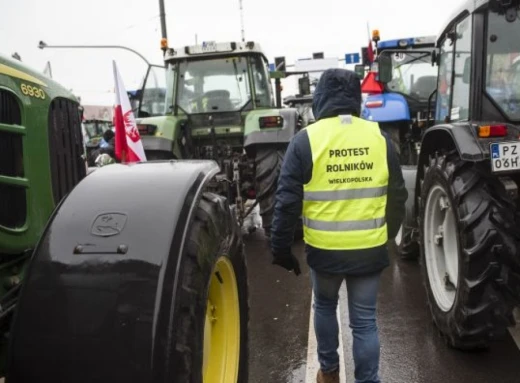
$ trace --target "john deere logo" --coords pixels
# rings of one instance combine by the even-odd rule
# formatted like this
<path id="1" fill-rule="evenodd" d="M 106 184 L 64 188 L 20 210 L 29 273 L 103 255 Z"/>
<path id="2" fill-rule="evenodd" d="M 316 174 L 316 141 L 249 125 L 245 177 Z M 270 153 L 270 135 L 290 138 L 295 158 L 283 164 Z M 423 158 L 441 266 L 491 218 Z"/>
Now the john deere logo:
<path id="1" fill-rule="evenodd" d="M 127 215 L 122 213 L 104 213 L 97 216 L 92 225 L 91 229 L 91 233 L 96 236 L 107 237 L 117 235 L 122 232 L 125 226 L 127 219 Z"/>

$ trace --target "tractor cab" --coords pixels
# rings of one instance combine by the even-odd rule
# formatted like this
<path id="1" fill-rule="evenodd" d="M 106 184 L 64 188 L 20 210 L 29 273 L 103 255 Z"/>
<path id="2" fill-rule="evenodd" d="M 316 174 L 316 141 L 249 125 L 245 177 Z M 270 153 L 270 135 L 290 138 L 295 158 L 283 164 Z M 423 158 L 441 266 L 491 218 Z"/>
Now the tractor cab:
<path id="1" fill-rule="evenodd" d="M 519 1 L 516 0 L 510 8 L 502 7 L 498 1 L 490 2 L 490 11 L 485 15 L 487 26 L 487 32 L 483 37 L 483 46 L 486 56 L 472 64 L 472 52 L 469 43 L 465 53 L 460 49 L 461 58 L 457 57 L 459 52 L 455 51 L 457 62 L 464 58 L 462 79 L 457 79 L 457 73 L 451 73 L 458 83 L 462 82 L 461 90 L 455 88 L 452 95 L 439 91 L 439 95 L 445 100 L 445 104 L 451 99 L 451 108 L 443 114 L 437 115 L 438 119 L 447 117 L 451 120 L 466 118 L 481 120 L 492 120 L 516 124 L 520 123 L 520 41 L 518 37 L 520 30 L 520 20 Z M 481 74 L 484 84 L 484 95 L 480 92 L 478 97 L 469 97 L 479 89 L 474 86 L 476 80 Z M 444 56 L 451 53 L 444 42 L 443 49 Z M 482 73 L 475 72 L 475 64 L 482 65 Z M 450 73 L 447 67 L 441 62 L 441 72 Z M 469 20 L 467 28 L 472 27 Z"/>
<path id="2" fill-rule="evenodd" d="M 377 58 L 369 73 L 362 83 L 362 92 L 367 95 L 364 101 L 362 111 L 362 117 L 368 120 L 378 122 L 383 129 L 388 131 L 401 158 L 402 164 L 414 164 L 419 147 L 418 145 L 424 128 L 428 119 L 428 112 L 433 110 L 434 104 L 430 97 L 436 87 L 437 79 L 437 70 L 431 63 L 432 52 L 435 48 L 435 37 L 417 37 L 398 40 L 381 41 L 377 46 Z M 390 62 L 392 70 L 383 79 L 380 73 L 380 65 L 383 61 Z"/>
<path id="3" fill-rule="evenodd" d="M 166 107 L 167 100 L 171 101 L 171 97 L 167 99 L 166 92 L 169 91 L 171 96 L 172 88 L 168 89 L 167 85 L 172 73 L 166 70 L 165 66 L 150 65 L 145 76 L 142 84 L 140 88 L 135 90 L 127 91 L 131 107 L 136 117 L 150 117 L 163 115 L 171 111 L 171 106 Z"/>
<path id="4" fill-rule="evenodd" d="M 112 121 L 101 120 L 95 119 L 89 120 L 83 120 L 82 124 L 86 134 L 88 138 L 87 144 L 97 145 L 102 137 L 105 131 L 112 129 Z"/>
<path id="5" fill-rule="evenodd" d="M 427 100 L 432 91 L 435 90 L 437 71 L 431 64 L 430 56 L 433 49 L 435 49 L 435 37 L 431 36 L 423 37 L 409 38 L 398 40 L 392 40 L 379 42 L 377 46 L 377 51 L 378 59 L 370 72 L 376 73 L 372 80 L 379 81 L 379 87 L 380 91 L 375 90 L 366 80 L 363 84 L 362 89 L 363 93 L 371 95 L 379 93 L 398 93 L 404 96 L 408 102 L 418 102 Z M 387 83 L 380 82 L 378 76 L 378 61 L 381 56 L 389 57 L 393 61 L 394 67 L 393 78 L 391 82 Z"/>
<path id="6" fill-rule="evenodd" d="M 243 201 L 256 199 L 260 207 L 265 232 L 269 231 L 274 204 L 274 195 L 282 158 L 290 140 L 298 129 L 297 109 L 276 107 L 272 86 L 268 60 L 257 42 L 217 42 L 209 41 L 198 45 L 164 49 L 164 65 L 160 67 L 150 66 L 141 90 L 132 94 L 133 108 L 137 108 L 137 122 L 147 160 L 170 159 L 204 159 L 217 161 L 220 169 L 213 186 L 216 193 L 227 197 L 231 204 L 236 204 L 239 221 L 247 215 Z"/>
<path id="7" fill-rule="evenodd" d="M 138 117 L 146 117 L 170 114 L 181 116 L 222 113 L 240 113 L 258 108 L 268 108 L 274 106 L 267 68 L 267 60 L 261 51 L 254 48 L 254 43 L 243 44 L 239 46 L 235 43 L 218 43 L 208 42 L 203 45 L 187 46 L 178 51 L 170 49 L 165 58 L 167 67 L 150 66 L 142 89 L 133 93 L 134 105 L 138 106 Z"/>

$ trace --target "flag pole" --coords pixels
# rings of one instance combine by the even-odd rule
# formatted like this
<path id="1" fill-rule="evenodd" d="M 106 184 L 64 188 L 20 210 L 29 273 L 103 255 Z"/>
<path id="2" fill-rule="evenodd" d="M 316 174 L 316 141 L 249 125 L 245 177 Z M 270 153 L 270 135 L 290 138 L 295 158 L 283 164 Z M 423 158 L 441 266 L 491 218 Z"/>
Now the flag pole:
<path id="1" fill-rule="evenodd" d="M 368 41 L 368 45 L 370 46 L 367 46 L 368 50 L 373 52 L 372 45 L 372 41 L 369 24 L 369 21 L 367 21 L 367 27 Z M 372 66 L 372 61 L 370 61 L 369 66 L 369 71 L 371 70 Z"/>
<path id="2" fill-rule="evenodd" d="M 117 154 L 118 140 L 120 145 L 123 145 L 121 149 L 121 163 L 125 164 L 127 156 L 126 150 L 122 143 L 121 138 L 117 136 L 122 134 L 118 130 L 117 122 L 118 120 L 118 114 L 117 105 L 121 106 L 121 101 L 118 94 L 119 88 L 118 75 L 117 66 L 115 60 L 113 60 L 113 68 L 115 83 L 115 88 L 114 90 L 116 94 L 116 100 L 119 104 L 116 103 L 116 107 L 114 110 L 115 114 L 114 118 L 115 126 L 115 136 L 116 134 L 114 149 L 116 158 L 117 158 Z"/>

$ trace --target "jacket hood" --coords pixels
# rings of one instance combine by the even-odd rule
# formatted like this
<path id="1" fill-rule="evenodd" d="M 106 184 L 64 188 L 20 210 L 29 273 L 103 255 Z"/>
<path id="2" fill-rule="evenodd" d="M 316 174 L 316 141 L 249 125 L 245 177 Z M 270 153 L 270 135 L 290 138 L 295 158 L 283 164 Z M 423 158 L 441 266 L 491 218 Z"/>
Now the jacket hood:
<path id="1" fill-rule="evenodd" d="M 316 121 L 326 118 L 333 117 L 343 114 L 351 114 L 360 115 L 361 105 L 362 100 L 360 80 L 354 72 L 344 69 L 334 68 L 336 69 L 329 69 L 323 72 L 317 85 L 313 97 L 313 114 Z"/>

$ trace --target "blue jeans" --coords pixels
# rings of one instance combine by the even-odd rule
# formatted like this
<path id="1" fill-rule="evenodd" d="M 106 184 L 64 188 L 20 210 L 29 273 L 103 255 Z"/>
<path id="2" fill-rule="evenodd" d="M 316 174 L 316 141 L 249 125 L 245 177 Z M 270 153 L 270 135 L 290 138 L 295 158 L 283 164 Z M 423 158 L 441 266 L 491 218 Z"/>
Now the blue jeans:
<path id="1" fill-rule="evenodd" d="M 346 280 L 348 296 L 349 319 L 353 337 L 353 356 L 355 367 L 355 383 L 380 383 L 378 374 L 380 353 L 380 345 L 376 320 L 376 312 L 377 296 L 381 272 L 364 276 L 349 276 L 319 273 L 311 269 L 311 276 L 313 284 L 315 313 L 314 318 L 315 331 L 318 345 L 318 357 L 321 370 L 325 372 L 336 370 L 339 366 L 339 355 L 337 351 L 339 344 L 339 332 L 336 312 L 341 284 Z"/>

